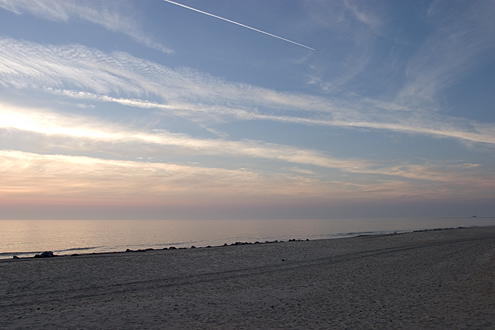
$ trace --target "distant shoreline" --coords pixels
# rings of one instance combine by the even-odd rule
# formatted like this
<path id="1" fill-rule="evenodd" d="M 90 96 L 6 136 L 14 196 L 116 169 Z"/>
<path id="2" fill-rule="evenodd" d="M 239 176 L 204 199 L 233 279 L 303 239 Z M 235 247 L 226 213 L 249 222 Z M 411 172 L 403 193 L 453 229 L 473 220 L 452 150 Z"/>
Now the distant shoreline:
<path id="1" fill-rule="evenodd" d="M 9 260 L 13 258 L 17 260 L 38 258 L 43 252 L 52 252 L 54 257 L 74 257 L 81 256 L 102 255 L 122 253 L 139 253 L 152 251 L 169 250 L 178 250 L 189 249 L 192 247 L 180 247 L 170 246 L 172 247 L 158 248 L 146 248 L 133 250 L 129 249 L 122 251 L 113 251 L 84 253 L 71 253 L 57 254 L 53 251 L 20 252 L 15 253 L 7 252 L 0 253 L 0 261 Z M 374 232 L 376 233 L 370 232 L 365 234 L 357 233 L 347 233 L 339 234 L 333 237 L 313 239 L 314 240 L 319 240 L 352 238 L 373 237 L 401 234 L 415 232 L 421 232 L 462 229 L 485 227 L 492 227 L 490 226 L 461 226 L 457 227 L 450 227 L 440 228 L 422 229 L 407 231 L 396 231 L 383 233 L 382 231 Z M 266 244 L 281 243 L 293 241 L 309 241 L 309 239 L 305 238 L 303 239 L 296 239 L 268 241 L 261 242 L 257 241 L 253 242 L 237 242 L 228 244 L 212 246 L 194 246 L 191 248 L 216 248 L 230 246 L 256 244 Z M 34 255 L 32 256 L 24 256 L 27 254 Z M 78 250 L 80 249 L 74 248 L 71 250 Z M 5 257 L 1 257 L 2 254 L 7 256 Z"/>

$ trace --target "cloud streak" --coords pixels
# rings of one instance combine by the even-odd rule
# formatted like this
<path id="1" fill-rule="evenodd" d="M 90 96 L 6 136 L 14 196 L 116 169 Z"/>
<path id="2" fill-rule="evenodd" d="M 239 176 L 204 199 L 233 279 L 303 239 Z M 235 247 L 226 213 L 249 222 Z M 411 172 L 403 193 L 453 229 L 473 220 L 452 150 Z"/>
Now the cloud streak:
<path id="1" fill-rule="evenodd" d="M 427 180 L 423 186 L 397 179 L 365 180 L 354 182 L 339 180 L 321 180 L 304 176 L 275 173 L 263 173 L 246 169 L 228 169 L 137 161 L 103 159 L 81 156 L 71 156 L 56 154 L 41 154 L 11 150 L 0 150 L 1 183 L 0 188 L 0 204 L 31 203 L 76 203 L 80 204 L 95 203 L 155 204 L 175 206 L 188 203 L 191 199 L 200 198 L 203 203 L 234 201 L 245 203 L 247 199 L 282 200 L 297 202 L 306 198 L 319 201 L 340 199 L 379 200 L 385 198 L 417 198 L 434 200 L 440 196 L 463 199 L 467 192 L 473 198 L 488 198 L 493 195 L 493 178 L 455 173 L 455 168 L 439 170 L 438 166 L 421 166 L 416 170 L 426 172 L 421 175 L 441 176 L 444 180 Z M 469 183 L 467 191 L 460 188 Z M 405 167 L 396 170 L 405 171 Z"/>
<path id="2" fill-rule="evenodd" d="M 265 174 L 245 169 L 230 170 L 226 169 L 179 165 L 174 164 L 101 159 L 81 156 L 47 155 L 9 150 L 0 150 L 0 160 L 2 184 L 0 188 L 1 203 L 14 202 L 19 198 L 26 200 L 45 201 L 55 200 L 62 201 L 78 200 L 84 202 L 102 202 L 102 198 L 107 201 L 128 201 L 132 197 L 132 203 L 154 203 L 158 201 L 163 205 L 180 203 L 192 198 L 201 196 L 202 200 L 239 200 L 247 197 L 276 199 L 281 198 L 303 198 L 329 196 L 352 197 L 359 191 L 374 191 L 379 195 L 397 195 L 397 188 L 391 189 L 395 184 L 387 181 L 377 185 L 355 184 L 339 181 L 323 182 L 301 176 L 273 173 Z"/>
<path id="3" fill-rule="evenodd" d="M 117 52 L 108 54 L 78 45 L 60 46 L 43 46 L 35 43 L 15 41 L 11 39 L 0 39 L 0 85 L 20 89 L 33 88 L 74 98 L 116 103 L 146 109 L 154 108 L 195 121 L 263 120 L 304 125 L 315 125 L 351 128 L 355 127 L 394 131 L 410 134 L 421 134 L 491 144 L 495 143 L 495 125 L 430 113 L 422 109 L 417 110 L 406 105 L 392 102 L 379 102 L 367 99 L 355 98 L 345 101 L 308 95 L 275 91 L 245 84 L 228 83 L 205 74 L 186 69 L 173 70 L 158 64 L 136 58 L 124 52 Z M 139 97 L 155 95 L 161 102 L 150 102 Z M 111 96 L 112 94 L 133 96 L 132 98 Z M 309 115 L 298 116 L 301 112 Z"/>
<path id="4" fill-rule="evenodd" d="M 272 34 L 255 28 L 235 21 L 219 16 L 185 5 L 173 1 L 167 0 L 163 0 L 166 2 L 185 8 L 199 13 L 219 19 L 239 26 L 258 32 L 278 39 L 309 49 L 314 51 L 315 49 L 288 39 Z"/>
<path id="5" fill-rule="evenodd" d="M 493 36 L 495 32 L 495 23 L 493 19 L 495 12 L 495 3 L 491 1 L 465 2 L 450 2 L 433 1 L 429 10 L 427 18 L 435 29 L 407 64 L 406 73 L 407 81 L 397 97 L 397 102 L 412 102 L 417 103 L 422 101 L 433 102 L 440 92 L 453 85 L 468 73 L 474 67 L 492 57 L 495 46 L 493 42 Z M 460 21 L 459 17 L 465 18 Z"/>
<path id="6" fill-rule="evenodd" d="M 233 141 L 194 138 L 183 134 L 174 134 L 161 130 L 146 131 L 93 119 L 85 116 L 65 115 L 45 110 L 20 108 L 0 102 L 0 136 L 4 130 L 2 139 L 4 144 L 14 141 L 19 143 L 26 139 L 35 147 L 49 153 L 53 150 L 69 150 L 73 152 L 102 153 L 125 158 L 132 157 L 136 159 L 148 154 L 157 159 L 170 157 L 172 155 L 214 156 L 221 159 L 228 159 L 234 157 L 244 159 L 263 159 L 275 161 L 281 164 L 291 163 L 315 166 L 325 169 L 335 169 L 339 172 L 367 176 L 368 179 L 356 177 L 347 181 L 349 186 L 360 186 L 366 182 L 371 186 L 372 182 L 409 179 L 427 182 L 441 182 L 457 186 L 467 185 L 475 189 L 494 185 L 493 180 L 484 177 L 477 164 L 464 163 L 450 164 L 430 164 L 416 165 L 401 163 L 397 165 L 357 159 L 336 159 L 314 150 L 309 150 L 270 143 L 249 140 Z M 323 184 L 322 177 L 317 173 L 299 170 L 299 172 L 308 175 L 307 179 L 315 184 Z"/>
<path id="7" fill-rule="evenodd" d="M 8 10 L 17 14 L 29 13 L 33 15 L 47 20 L 68 22 L 73 17 L 81 19 L 102 26 L 110 31 L 119 32 L 127 35 L 137 42 L 149 47 L 169 54 L 174 52 L 170 49 L 165 47 L 148 36 L 139 28 L 137 22 L 115 10 L 120 5 L 116 2 L 112 4 L 98 1 L 94 2 L 86 1 L 80 2 L 72 0 L 59 1 L 55 0 L 0 0 L 0 8 Z"/>
<path id="8" fill-rule="evenodd" d="M 421 118 L 422 126 L 412 126 L 408 121 L 412 119 L 417 119 L 419 118 L 410 117 L 400 122 L 391 123 L 383 122 L 376 122 L 361 120 L 338 119 L 332 120 L 305 118 L 294 116 L 282 116 L 262 114 L 256 112 L 240 109 L 218 106 L 200 106 L 190 103 L 163 104 L 140 99 L 129 99 L 117 98 L 89 93 L 64 90 L 51 90 L 54 94 L 67 96 L 73 98 L 105 102 L 110 102 L 132 107 L 147 109 L 157 109 L 183 117 L 190 117 L 192 113 L 197 115 L 214 116 L 220 116 L 237 120 L 259 120 L 306 125 L 352 128 L 364 128 L 399 132 L 413 134 L 421 134 L 433 136 L 441 138 L 453 138 L 467 141 L 491 144 L 495 144 L 494 126 L 489 124 L 482 124 L 471 121 L 470 125 L 474 128 L 474 132 L 465 131 L 460 129 L 453 124 L 453 118 L 450 122 L 445 123 L 430 121 Z"/>
<path id="9" fill-rule="evenodd" d="M 64 137 L 62 146 L 70 148 L 73 140 L 77 139 L 77 148 L 81 148 L 85 141 L 88 146 L 108 144 L 127 144 L 128 146 L 125 150 L 132 150 L 129 146 L 136 145 L 148 145 L 148 148 L 152 148 L 155 156 L 170 154 L 171 148 L 177 152 L 185 152 L 206 155 L 215 155 L 270 159 L 278 161 L 304 164 L 330 168 L 338 168 L 353 171 L 365 166 L 364 162 L 357 160 L 350 160 L 334 159 L 316 151 L 297 148 L 282 145 L 249 140 L 239 141 L 233 141 L 206 139 L 198 139 L 182 134 L 173 134 L 163 130 L 156 130 L 152 133 L 130 129 L 124 126 L 93 120 L 86 117 L 73 115 L 69 116 L 49 111 L 44 111 L 40 109 L 27 109 L 0 103 L 0 128 L 8 130 L 23 131 L 27 133 L 39 134 L 50 137 Z M 121 156 L 136 156 L 140 155 L 136 146 L 136 154 L 127 154 Z M 163 150 L 166 146 L 170 150 Z"/>

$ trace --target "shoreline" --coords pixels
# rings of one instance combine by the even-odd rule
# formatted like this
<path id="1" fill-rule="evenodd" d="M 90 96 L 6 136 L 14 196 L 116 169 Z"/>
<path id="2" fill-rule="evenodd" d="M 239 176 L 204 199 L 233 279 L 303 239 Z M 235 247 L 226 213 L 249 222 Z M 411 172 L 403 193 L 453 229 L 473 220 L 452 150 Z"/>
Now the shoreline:
<path id="1" fill-rule="evenodd" d="M 495 325 L 495 226 L 373 236 L 288 242 L 276 244 L 251 244 L 213 248 L 179 249 L 172 251 L 155 250 L 144 253 L 109 253 L 76 257 L 30 258 L 0 262 L 0 329 L 80 328 L 89 329 L 342 329 L 367 329 L 372 328 L 395 329 L 452 329 L 463 328 L 492 329 Z"/>
<path id="2" fill-rule="evenodd" d="M 18 260 L 37 258 L 40 258 L 42 253 L 53 253 L 52 257 L 67 257 L 84 256 L 106 254 L 128 253 L 167 250 L 179 250 L 195 248 L 216 248 L 230 246 L 257 244 L 266 244 L 281 243 L 295 241 L 309 241 L 310 239 L 306 238 L 302 239 L 295 239 L 267 241 L 262 242 L 258 241 L 252 242 L 246 242 L 224 243 L 223 245 L 205 246 L 200 246 L 182 247 L 184 246 L 177 247 L 173 245 L 161 248 L 146 248 L 134 250 L 128 248 L 125 250 L 110 251 L 83 253 L 74 253 L 54 254 L 58 252 L 49 250 L 32 252 L 1 252 L 0 255 L 9 255 L 5 257 L 0 257 L 0 262 L 13 259 Z M 366 232 L 364 233 L 356 232 L 337 234 L 328 238 L 322 238 L 312 239 L 310 240 L 327 240 L 366 237 L 374 237 L 391 235 L 418 232 L 439 231 L 474 228 L 493 227 L 491 226 L 460 226 L 456 227 L 445 227 L 413 230 L 407 231 L 388 231 Z M 69 248 L 68 251 L 75 251 L 89 249 L 84 247 L 82 248 Z M 32 255 L 34 256 L 25 256 L 26 254 Z"/>

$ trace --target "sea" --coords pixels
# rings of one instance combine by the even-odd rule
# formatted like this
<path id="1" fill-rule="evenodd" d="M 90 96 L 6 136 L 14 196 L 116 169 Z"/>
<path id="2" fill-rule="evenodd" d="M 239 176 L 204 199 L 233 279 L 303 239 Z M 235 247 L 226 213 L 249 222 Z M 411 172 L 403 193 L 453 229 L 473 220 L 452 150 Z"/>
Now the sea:
<path id="1" fill-rule="evenodd" d="M 58 255 L 84 254 L 114 252 L 122 252 L 128 249 L 132 250 L 159 249 L 174 247 L 181 248 L 217 246 L 239 242 L 261 242 L 286 241 L 292 239 L 312 240 L 321 239 L 333 239 L 363 235 L 399 233 L 421 230 L 467 227 L 495 226 L 495 217 L 438 217 L 434 218 L 391 218 L 369 219 L 309 219 L 245 220 L 0 220 L 0 259 L 19 257 L 30 257 L 45 251 L 51 251 Z"/>

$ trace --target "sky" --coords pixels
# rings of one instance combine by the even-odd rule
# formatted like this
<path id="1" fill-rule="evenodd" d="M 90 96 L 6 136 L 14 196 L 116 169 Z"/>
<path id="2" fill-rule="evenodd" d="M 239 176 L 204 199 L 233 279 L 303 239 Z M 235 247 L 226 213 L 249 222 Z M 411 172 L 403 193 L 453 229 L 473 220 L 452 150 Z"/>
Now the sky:
<path id="1" fill-rule="evenodd" d="M 194 0 L 98 1 L 0 0 L 0 219 L 273 219 L 471 216 L 494 216 L 495 208 L 495 1 L 452 1 Z"/>

